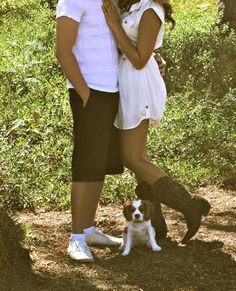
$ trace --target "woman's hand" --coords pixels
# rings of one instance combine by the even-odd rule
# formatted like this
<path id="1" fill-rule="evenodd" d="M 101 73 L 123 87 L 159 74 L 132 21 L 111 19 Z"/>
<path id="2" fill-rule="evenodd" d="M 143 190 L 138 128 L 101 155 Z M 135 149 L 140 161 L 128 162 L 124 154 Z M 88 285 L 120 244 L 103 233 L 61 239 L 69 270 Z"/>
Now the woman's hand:
<path id="1" fill-rule="evenodd" d="M 107 23 L 111 30 L 114 30 L 120 27 L 121 27 L 120 18 L 117 8 L 111 1 L 112 0 L 103 0 L 102 10 L 103 10 Z"/>

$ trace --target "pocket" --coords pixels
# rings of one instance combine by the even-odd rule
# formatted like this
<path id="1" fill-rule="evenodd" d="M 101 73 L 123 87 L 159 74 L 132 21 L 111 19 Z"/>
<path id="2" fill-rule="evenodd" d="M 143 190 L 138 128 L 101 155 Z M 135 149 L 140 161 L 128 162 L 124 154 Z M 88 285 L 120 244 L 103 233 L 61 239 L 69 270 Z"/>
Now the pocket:
<path id="1" fill-rule="evenodd" d="M 80 103 L 83 104 L 83 101 L 81 97 L 78 93 L 74 88 L 69 88 L 69 94 L 70 102 L 75 104 L 78 103 L 76 104 Z"/>
<path id="2" fill-rule="evenodd" d="M 93 92 L 94 90 L 93 89 L 89 87 L 90 91 L 89 97 L 85 107 L 82 108 L 85 110 L 86 110 L 90 104 L 91 102 L 91 100 L 93 96 Z M 81 97 L 80 98 L 83 106 L 83 101 Z"/>

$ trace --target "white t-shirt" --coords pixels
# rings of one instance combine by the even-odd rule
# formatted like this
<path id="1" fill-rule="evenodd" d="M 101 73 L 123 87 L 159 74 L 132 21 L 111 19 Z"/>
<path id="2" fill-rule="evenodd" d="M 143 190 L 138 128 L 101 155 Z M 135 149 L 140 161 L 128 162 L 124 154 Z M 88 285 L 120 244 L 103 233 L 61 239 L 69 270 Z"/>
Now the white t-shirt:
<path id="1" fill-rule="evenodd" d="M 77 38 L 73 48 L 73 52 L 78 63 L 82 74 L 89 87 L 99 91 L 110 92 L 118 92 L 118 56 L 117 45 L 113 35 L 107 24 L 101 7 L 102 5 L 102 0 L 59 0 L 56 11 L 57 18 L 63 16 L 68 17 L 80 23 Z M 68 83 L 68 87 L 73 88 L 72 84 Z"/>

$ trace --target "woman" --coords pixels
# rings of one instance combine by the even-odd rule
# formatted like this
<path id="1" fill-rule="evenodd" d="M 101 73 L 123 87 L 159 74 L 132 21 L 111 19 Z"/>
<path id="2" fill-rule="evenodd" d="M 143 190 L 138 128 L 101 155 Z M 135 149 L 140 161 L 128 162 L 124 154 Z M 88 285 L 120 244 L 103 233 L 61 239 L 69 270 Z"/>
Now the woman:
<path id="1" fill-rule="evenodd" d="M 119 0 L 119 8 L 121 11 L 121 21 L 115 5 L 110 0 L 103 0 L 103 11 L 107 21 L 108 25 L 112 31 L 118 43 L 119 48 L 122 53 L 119 60 L 119 81 L 120 99 L 119 110 L 114 125 L 120 129 L 120 136 L 122 160 L 125 166 L 135 173 L 139 181 L 143 181 L 138 186 L 136 190 L 139 197 L 151 200 L 156 206 L 156 222 L 161 224 L 165 236 L 166 226 L 163 218 L 158 216 L 160 202 L 183 213 L 187 223 L 188 230 L 181 242 L 185 243 L 198 231 L 201 221 L 202 215 L 207 215 L 210 209 L 209 203 L 201 197 L 191 196 L 185 188 L 168 177 L 162 169 L 148 161 L 146 153 L 146 145 L 149 122 L 158 123 L 162 116 L 164 109 L 166 98 L 166 91 L 164 82 L 155 63 L 153 55 L 153 51 L 161 47 L 164 31 L 164 20 L 167 19 L 174 25 L 174 21 L 171 15 L 172 9 L 169 3 L 165 0 L 143 0 L 139 1 Z M 155 225 L 158 229 L 160 225 Z"/>

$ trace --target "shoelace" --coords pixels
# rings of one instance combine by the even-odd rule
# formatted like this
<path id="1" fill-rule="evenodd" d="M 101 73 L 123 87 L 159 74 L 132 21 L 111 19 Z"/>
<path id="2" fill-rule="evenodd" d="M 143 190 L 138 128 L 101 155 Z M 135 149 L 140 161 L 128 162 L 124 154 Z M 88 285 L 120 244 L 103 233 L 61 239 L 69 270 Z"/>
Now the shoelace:
<path id="1" fill-rule="evenodd" d="M 106 235 L 100 231 L 99 230 L 95 230 L 95 234 L 101 235 L 102 236 L 107 237 L 107 235 Z"/>
<path id="2" fill-rule="evenodd" d="M 74 243 L 76 250 L 81 251 L 88 251 L 88 247 L 85 243 L 76 241 Z"/>

